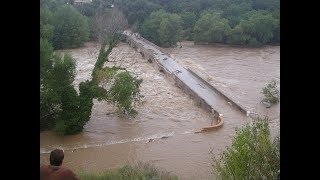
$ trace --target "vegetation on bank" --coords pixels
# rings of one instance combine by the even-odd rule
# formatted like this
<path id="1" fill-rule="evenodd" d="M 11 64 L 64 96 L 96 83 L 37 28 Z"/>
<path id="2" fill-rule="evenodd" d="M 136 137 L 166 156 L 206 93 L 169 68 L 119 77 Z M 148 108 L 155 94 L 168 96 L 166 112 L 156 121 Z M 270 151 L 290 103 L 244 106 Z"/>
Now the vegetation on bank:
<path id="1" fill-rule="evenodd" d="M 113 179 L 120 180 L 126 180 L 130 179 L 134 180 L 138 179 L 145 180 L 157 179 L 158 180 L 176 180 L 179 178 L 178 177 L 168 172 L 164 171 L 162 171 L 158 169 L 152 165 L 139 163 L 138 165 L 132 166 L 127 165 L 113 170 L 109 170 L 101 174 L 95 174 L 82 172 L 78 173 L 78 177 L 79 176 L 81 180 L 115 180 Z"/>
<path id="2" fill-rule="evenodd" d="M 48 41 L 53 43 L 53 48 L 71 48 L 80 46 L 89 39 L 103 41 L 105 37 L 110 38 L 117 31 L 127 28 L 129 23 L 132 30 L 137 31 L 145 38 L 160 46 L 167 47 L 176 45 L 178 41 L 187 40 L 191 40 L 197 43 L 221 43 L 256 47 L 266 44 L 280 44 L 280 0 L 238 0 L 234 1 L 214 0 L 172 0 L 168 1 L 158 0 L 121 0 L 117 1 L 109 0 L 93 0 L 92 3 L 74 4 L 73 1 L 65 0 L 40 0 L 40 37 L 48 39 Z"/>
<path id="3" fill-rule="evenodd" d="M 113 3 L 121 9 L 126 16 L 130 25 L 140 32 L 142 36 L 160 46 L 172 46 L 181 40 L 192 40 L 196 43 L 220 43 L 240 45 L 245 45 L 254 47 L 266 44 L 280 44 L 280 0 L 238 0 L 234 1 L 216 0 L 172 0 L 168 1 L 158 0 L 121 0 Z M 174 20 L 170 20 L 168 16 L 175 16 Z M 177 27 L 173 31 L 171 27 Z M 160 16 L 166 14 L 167 16 Z"/>
<path id="4" fill-rule="evenodd" d="M 268 124 L 268 118 L 259 118 L 251 124 L 249 123 L 243 127 L 236 130 L 236 136 L 233 138 L 232 145 L 223 152 L 220 157 L 213 157 L 213 171 L 217 174 L 220 179 L 277 179 L 279 174 L 280 166 L 280 137 L 276 137 L 273 142 L 271 141 L 270 132 Z"/>

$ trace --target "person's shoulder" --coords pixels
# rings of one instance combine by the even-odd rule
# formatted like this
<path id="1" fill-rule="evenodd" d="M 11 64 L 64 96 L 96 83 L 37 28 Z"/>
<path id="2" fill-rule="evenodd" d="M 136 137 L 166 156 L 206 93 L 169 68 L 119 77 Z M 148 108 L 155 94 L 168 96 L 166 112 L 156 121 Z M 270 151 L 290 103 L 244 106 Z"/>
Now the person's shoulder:
<path id="1" fill-rule="evenodd" d="M 61 167 L 60 169 L 60 173 L 64 174 L 65 176 L 72 177 L 74 179 L 78 179 L 76 175 L 73 171 L 68 168 L 65 167 Z"/>
<path id="2" fill-rule="evenodd" d="M 49 165 L 41 165 L 40 167 L 40 171 L 42 169 L 48 169 L 49 167 Z"/>

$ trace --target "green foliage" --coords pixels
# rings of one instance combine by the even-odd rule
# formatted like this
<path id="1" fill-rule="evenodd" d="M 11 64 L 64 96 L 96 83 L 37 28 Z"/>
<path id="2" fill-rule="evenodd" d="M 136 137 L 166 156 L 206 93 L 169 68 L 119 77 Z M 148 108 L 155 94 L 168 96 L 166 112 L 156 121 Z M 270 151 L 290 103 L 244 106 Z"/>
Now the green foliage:
<path id="1" fill-rule="evenodd" d="M 227 19 L 222 18 L 220 14 L 214 11 L 207 11 L 202 14 L 200 18 L 196 23 L 194 29 L 194 40 L 196 43 L 199 42 L 207 42 L 211 43 L 218 42 L 222 43 L 226 42 L 226 38 L 230 33 L 231 29 L 228 23 Z"/>
<path id="2" fill-rule="evenodd" d="M 184 13 L 180 14 L 182 21 L 182 30 L 183 28 L 182 35 L 183 39 L 189 40 L 193 40 L 193 28 L 196 22 L 197 18 L 195 14 L 196 13 L 190 12 L 182 12 Z"/>
<path id="3" fill-rule="evenodd" d="M 128 20 L 129 24 L 134 24 L 135 22 L 140 25 L 151 13 L 160 9 L 160 5 L 154 3 L 147 0 L 125 0 L 119 6 L 124 13 L 126 17 Z"/>
<path id="4" fill-rule="evenodd" d="M 53 48 L 47 40 L 40 39 L 40 130 L 53 129 L 58 134 L 64 135 L 65 134 L 74 134 L 82 131 L 84 125 L 90 118 L 92 105 L 93 105 L 92 101 L 93 95 L 90 82 L 82 82 L 79 87 L 80 95 L 78 95 L 72 84 L 75 74 L 75 62 L 69 54 L 65 54 L 64 56 L 57 54 L 53 55 Z"/>
<path id="5" fill-rule="evenodd" d="M 165 47 L 170 47 L 176 45 L 177 42 L 181 40 L 181 33 L 182 29 L 181 24 L 181 17 L 176 14 L 172 14 L 167 17 L 162 19 L 161 24 L 160 22 L 160 27 L 158 30 L 158 32 L 160 40 L 161 45 Z"/>
<path id="6" fill-rule="evenodd" d="M 53 48 L 49 42 L 45 39 L 40 38 L 40 130 L 51 129 L 54 125 L 54 123 L 55 113 L 59 111 L 59 107 L 60 99 L 56 92 L 54 90 L 51 83 L 51 74 L 53 67 L 52 68 L 53 62 Z"/>
<path id="7" fill-rule="evenodd" d="M 129 72 L 125 71 L 126 72 L 121 72 L 117 74 L 118 69 L 119 70 L 123 68 L 115 67 L 110 68 L 108 67 L 102 68 L 104 63 L 107 61 L 107 57 L 111 52 L 118 42 L 123 38 L 121 34 L 115 34 L 109 41 L 109 46 L 107 51 L 105 51 L 106 41 L 101 47 L 100 52 L 93 71 L 92 74 L 92 91 L 91 91 L 98 100 L 107 100 L 117 106 L 119 112 L 124 113 L 131 115 L 134 115 L 136 112 L 133 107 L 135 102 L 138 102 L 140 98 L 139 89 L 142 80 L 139 80 L 131 76 Z M 97 86 L 104 80 L 109 82 L 113 81 L 112 87 L 108 90 L 105 90 Z"/>
<path id="8" fill-rule="evenodd" d="M 262 93 L 264 96 L 264 97 L 263 101 L 268 102 L 272 104 L 275 104 L 279 102 L 280 98 L 280 93 L 277 87 L 275 80 L 272 80 L 267 86 L 262 89 Z"/>
<path id="9" fill-rule="evenodd" d="M 261 119 L 259 119 L 251 124 L 247 124 L 243 127 L 236 130 L 236 135 L 233 140 L 231 147 L 228 147 L 218 159 L 214 157 L 213 162 L 213 170 L 219 175 L 220 179 L 277 179 L 278 171 L 280 168 L 280 139 L 281 138 L 277 137 L 272 144 L 270 137 L 270 133 L 267 118 Z"/>
<path id="10" fill-rule="evenodd" d="M 146 38 L 158 45 L 167 47 L 175 45 L 180 39 L 181 38 L 182 24 L 181 18 L 176 14 L 167 13 L 162 10 L 158 10 L 160 11 L 153 12 L 150 16 L 143 24 L 140 30 L 141 35 Z"/>
<path id="11" fill-rule="evenodd" d="M 54 21 L 53 26 L 54 24 L 53 46 L 58 49 L 61 48 L 73 48 L 81 46 L 84 42 L 88 40 L 89 36 L 89 28 L 88 23 L 86 17 L 82 16 L 77 10 L 70 6 L 66 5 L 65 5 L 61 7 L 55 12 L 54 13 Z"/>
<path id="12" fill-rule="evenodd" d="M 46 39 L 50 42 L 52 42 L 53 35 L 54 31 L 54 27 L 52 25 L 48 24 L 42 25 L 44 24 L 40 24 L 40 38 Z"/>
<path id="13" fill-rule="evenodd" d="M 109 100 L 117 106 L 119 111 L 129 114 L 135 113 L 134 109 L 133 108 L 133 103 L 138 100 L 139 100 L 140 96 L 140 92 L 139 87 L 142 81 L 141 79 L 137 79 L 133 77 L 126 71 L 118 73 L 115 77 L 115 80 L 113 84 L 108 93 L 109 95 Z"/>
<path id="14" fill-rule="evenodd" d="M 264 15 L 263 12 L 259 11 L 261 12 L 253 12 L 250 16 L 248 20 L 245 20 L 241 21 L 239 25 L 243 28 L 244 32 L 254 38 L 259 42 L 264 44 L 270 41 L 273 37 L 273 31 L 275 28 L 277 23 L 271 14 Z"/>
<path id="15" fill-rule="evenodd" d="M 153 166 L 149 164 L 145 164 L 139 163 L 138 165 L 132 166 L 127 165 L 113 170 L 109 170 L 101 174 L 93 174 L 83 173 L 85 172 L 78 173 L 81 180 L 111 180 L 115 179 L 118 180 L 127 180 L 131 179 L 134 180 L 138 179 L 145 180 L 157 179 L 158 180 L 176 180 L 179 178 L 177 177 L 178 176 L 172 175 L 168 172 L 159 170 Z"/>
<path id="16" fill-rule="evenodd" d="M 275 42 L 279 41 L 280 31 L 279 20 L 275 19 L 271 14 L 267 13 L 264 11 L 251 11 L 244 15 L 244 18 L 246 19 L 242 19 L 238 25 L 233 29 L 231 31 L 230 35 L 228 39 L 228 42 L 232 44 L 237 44 L 253 46 L 257 46 L 268 43 Z M 276 35 L 276 37 L 273 36 Z"/>
<path id="17" fill-rule="evenodd" d="M 280 43 L 280 5 L 280 0 L 235 0 L 231 1 L 219 0 L 171 0 L 169 1 L 155 0 L 151 2 L 158 5 L 162 10 L 153 11 L 148 18 L 140 18 L 144 20 L 142 24 L 138 29 L 141 35 L 145 38 L 161 46 L 168 46 L 169 42 L 164 43 L 160 41 L 165 41 L 160 36 L 159 31 L 162 18 L 166 11 L 169 13 L 179 13 L 182 21 L 182 39 L 187 40 L 194 40 L 195 43 L 202 42 L 210 43 L 214 42 L 244 45 L 255 47 L 258 46 L 271 43 Z M 133 4 L 138 1 L 122 0 L 120 4 L 127 8 L 122 8 L 127 16 L 131 10 L 129 4 Z M 130 23 L 133 24 L 138 21 L 131 20 Z M 208 15 L 210 14 L 219 14 L 218 16 Z M 169 24 L 165 22 L 162 24 L 166 25 Z M 142 20 L 139 20 L 139 24 L 141 24 Z M 143 9 L 142 5 L 138 6 Z M 162 30 L 166 29 L 164 26 Z"/>

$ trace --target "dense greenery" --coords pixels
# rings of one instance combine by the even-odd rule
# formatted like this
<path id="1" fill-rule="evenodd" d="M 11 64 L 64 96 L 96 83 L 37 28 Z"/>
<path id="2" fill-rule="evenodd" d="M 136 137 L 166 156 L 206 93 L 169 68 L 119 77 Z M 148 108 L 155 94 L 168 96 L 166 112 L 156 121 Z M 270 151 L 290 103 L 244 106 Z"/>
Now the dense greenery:
<path id="1" fill-rule="evenodd" d="M 133 108 L 132 104 L 135 102 L 139 101 L 140 96 L 139 91 L 140 93 L 139 88 L 142 81 L 135 78 L 130 75 L 129 72 L 126 71 L 118 73 L 115 77 L 115 81 L 109 91 L 109 99 L 117 106 L 119 111 L 129 114 L 133 114 L 136 113 Z"/>
<path id="2" fill-rule="evenodd" d="M 177 42 L 181 40 L 182 22 L 180 17 L 176 14 L 167 13 L 162 10 L 158 10 L 160 11 L 153 12 L 150 16 L 143 24 L 141 28 L 141 35 L 155 43 L 162 46 L 166 47 L 175 45 Z"/>
<path id="3" fill-rule="evenodd" d="M 280 137 L 275 138 L 273 142 L 271 142 L 269 129 L 268 124 L 268 119 L 266 118 L 262 119 L 260 118 L 251 124 L 247 124 L 243 127 L 236 130 L 236 135 L 233 140 L 231 147 L 228 147 L 223 153 L 220 158 L 214 157 L 213 164 L 213 170 L 218 174 L 221 179 L 277 179 L 278 173 L 280 169 Z"/>
<path id="4" fill-rule="evenodd" d="M 153 179 L 162 180 L 177 180 L 178 176 L 172 175 L 168 172 L 159 170 L 153 166 L 149 164 L 145 164 L 139 163 L 138 165 L 132 166 L 127 165 L 113 170 L 109 170 L 101 174 L 91 174 L 83 172 L 78 173 L 79 176 L 81 180 L 130 180 L 128 179 L 135 180 L 149 180 Z"/>
<path id="5" fill-rule="evenodd" d="M 78 95 L 72 84 L 75 74 L 75 63 L 71 56 L 67 54 L 63 56 L 57 54 L 53 54 L 53 48 L 47 40 L 40 39 L 40 126 L 41 130 L 50 129 L 54 129 L 59 134 L 74 134 L 81 131 L 85 123 L 89 120 L 91 113 L 92 101 L 92 97 L 89 85 L 90 82 L 82 82 L 79 88 L 80 94 Z"/>
<path id="6" fill-rule="evenodd" d="M 177 24 L 177 29 L 184 40 L 194 40 L 197 44 L 198 42 L 207 43 L 222 43 L 253 46 L 253 47 L 267 44 L 280 43 L 280 0 L 237 0 L 233 1 L 217 0 L 132 0 L 121 0 L 116 2 L 128 19 L 130 24 L 134 26 L 133 29 L 137 29 L 141 34 L 144 37 L 158 45 L 163 46 L 170 46 L 174 45 L 175 40 L 171 41 L 166 35 L 164 39 L 160 38 L 160 34 L 169 34 L 165 31 L 171 31 L 169 24 L 171 22 L 165 22 L 160 26 L 161 20 L 155 20 L 160 18 L 159 9 L 162 14 L 174 14 L 180 17 L 182 25 L 180 30 L 180 23 Z M 155 17 L 155 11 L 156 13 L 158 17 Z"/>
<path id="7" fill-rule="evenodd" d="M 212 11 L 207 11 L 202 14 L 200 18 L 196 23 L 194 29 L 194 41 L 197 42 L 216 42 L 225 43 L 228 36 L 229 36 L 231 29 L 228 23 L 228 19 L 222 18 L 220 14 L 216 12 Z"/>
<path id="8" fill-rule="evenodd" d="M 65 1 L 53 0 L 45 0 L 40 2 L 40 37 L 46 39 L 53 44 L 54 49 L 79 47 L 88 40 L 90 31 L 89 30 L 88 18 L 82 15 L 73 7 Z"/>
<path id="9" fill-rule="evenodd" d="M 82 16 L 79 12 L 72 7 L 67 5 L 60 7 L 54 14 L 54 29 L 53 44 L 55 48 L 72 48 L 81 46 L 84 42 L 88 40 L 89 36 L 89 28 L 88 23 L 86 18 Z"/>

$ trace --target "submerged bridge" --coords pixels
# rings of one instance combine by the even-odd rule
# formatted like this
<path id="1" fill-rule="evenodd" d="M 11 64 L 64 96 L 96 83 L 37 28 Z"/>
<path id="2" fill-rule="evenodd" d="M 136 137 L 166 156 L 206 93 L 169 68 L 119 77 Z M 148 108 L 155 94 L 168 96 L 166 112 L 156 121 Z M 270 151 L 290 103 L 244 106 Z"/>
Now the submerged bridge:
<path id="1" fill-rule="evenodd" d="M 136 50 L 145 58 L 157 68 L 162 72 L 180 88 L 194 100 L 200 107 L 212 113 L 217 121 L 216 124 L 211 123 L 211 125 L 203 128 L 196 132 L 208 131 L 214 129 L 223 125 L 224 121 L 222 116 L 227 116 L 232 114 L 236 111 L 240 111 L 250 117 L 250 112 L 234 102 L 233 100 L 226 96 L 220 91 L 215 87 L 210 84 L 191 70 L 184 67 L 168 55 L 161 51 L 159 47 L 145 39 L 138 34 L 130 31 L 124 31 L 123 33 L 126 37 L 128 44 Z"/>

